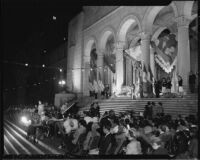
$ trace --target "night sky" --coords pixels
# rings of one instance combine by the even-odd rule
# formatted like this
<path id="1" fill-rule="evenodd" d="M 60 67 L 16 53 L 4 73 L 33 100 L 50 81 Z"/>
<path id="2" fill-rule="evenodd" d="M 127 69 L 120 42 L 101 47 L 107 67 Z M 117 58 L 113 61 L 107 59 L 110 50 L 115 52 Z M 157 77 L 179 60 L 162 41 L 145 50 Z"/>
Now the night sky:
<path id="1" fill-rule="evenodd" d="M 62 1 L 56 1 L 30 0 L 24 1 L 20 0 L 14 1 L 7 0 L 3 0 L 1 6 L 2 10 L 3 34 L 4 51 L 5 59 L 13 59 L 15 54 L 19 52 L 25 48 L 28 48 L 36 35 L 38 34 L 42 40 L 43 46 L 41 46 L 41 51 L 46 50 L 50 51 L 57 46 L 63 42 L 63 38 L 67 36 L 67 25 L 70 19 L 71 19 L 77 14 L 81 11 L 82 6 L 78 6 L 73 3 L 73 4 Z M 53 20 L 53 16 L 56 16 L 56 20 Z"/>
<path id="2" fill-rule="evenodd" d="M 33 65 L 41 65 L 43 60 L 44 55 L 47 56 L 52 51 L 60 45 L 64 43 L 64 37 L 67 41 L 68 22 L 82 10 L 82 6 L 72 1 L 56 0 L 51 1 L 43 0 L 1 0 L 1 12 L 2 17 L 1 22 L 2 22 L 3 46 L 3 88 L 9 88 L 16 87 L 16 85 L 19 85 L 15 74 L 17 69 L 19 70 L 19 66 L 10 64 L 5 62 L 5 61 L 9 62 L 26 63 L 26 62 Z M 21 67 L 21 71 L 25 73 L 28 70 Z M 55 15 L 56 20 L 52 19 Z M 32 74 L 29 69 L 29 74 Z M 46 53 L 43 52 L 46 51 Z"/>

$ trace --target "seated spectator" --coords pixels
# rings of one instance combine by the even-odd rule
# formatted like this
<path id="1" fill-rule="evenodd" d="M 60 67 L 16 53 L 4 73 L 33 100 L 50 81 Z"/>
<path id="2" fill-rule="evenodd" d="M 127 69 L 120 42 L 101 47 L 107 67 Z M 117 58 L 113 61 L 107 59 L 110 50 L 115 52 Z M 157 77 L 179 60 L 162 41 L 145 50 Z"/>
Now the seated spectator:
<path id="1" fill-rule="evenodd" d="M 70 146 L 72 143 L 72 133 L 76 130 L 78 129 L 78 121 L 75 119 L 71 119 L 73 118 L 68 117 L 64 122 L 60 129 L 61 137 L 61 146 L 60 144 L 59 149 L 64 148 L 66 146 L 68 150 L 72 146 Z"/>
<path id="2" fill-rule="evenodd" d="M 84 111 L 83 114 L 84 119 L 86 122 L 87 125 L 88 123 L 93 121 L 93 118 L 91 117 L 91 113 L 86 111 Z"/>
<path id="3" fill-rule="evenodd" d="M 111 147 L 111 144 L 112 136 L 110 132 L 111 126 L 111 122 L 107 120 L 107 122 L 103 124 L 103 131 L 105 135 L 106 136 L 102 136 L 100 141 L 99 150 L 99 155 L 108 155 L 110 147 Z"/>
<path id="4" fill-rule="evenodd" d="M 172 135 L 172 134 L 169 130 L 168 126 L 166 125 L 161 125 L 159 129 L 160 133 L 159 137 L 162 141 L 164 144 L 164 145 L 168 143 L 167 142 L 171 139 Z"/>
<path id="5" fill-rule="evenodd" d="M 164 148 L 164 144 L 160 138 L 158 137 L 154 137 L 153 141 L 152 146 L 154 150 L 152 154 L 155 155 L 168 155 L 168 153 L 167 149 Z"/>
<path id="6" fill-rule="evenodd" d="M 79 125 L 74 134 L 74 140 L 73 138 L 72 143 L 76 145 L 80 135 L 86 133 L 86 124 L 85 120 L 80 120 L 78 124 Z"/>
<path id="7" fill-rule="evenodd" d="M 191 158 L 189 156 L 188 148 L 189 150 L 189 139 L 187 131 L 186 131 L 182 130 L 184 131 L 179 131 L 175 134 L 174 141 L 176 147 L 175 156 L 176 154 L 176 159 L 187 159 Z"/>
<path id="8" fill-rule="evenodd" d="M 129 142 L 130 141 L 127 146 L 125 152 L 126 155 L 135 155 L 142 154 L 142 151 L 140 142 L 136 140 L 136 138 L 133 132 L 132 131 L 128 132 L 130 133 L 129 136 L 130 134 L 129 138 Z"/>
<path id="9" fill-rule="evenodd" d="M 199 158 L 198 157 L 198 129 L 195 125 L 195 127 L 191 127 L 190 132 L 191 130 L 190 134 L 191 138 L 189 142 L 189 150 L 188 148 L 190 158 L 195 159 Z"/>
<path id="10" fill-rule="evenodd" d="M 86 140 L 84 142 L 84 150 L 90 152 L 87 154 L 92 155 L 98 155 L 99 153 L 98 147 L 100 138 L 100 135 L 98 131 L 97 133 L 97 129 L 101 126 L 98 125 L 98 123 L 95 123 L 91 122 L 92 125 L 91 126 L 90 130 L 87 135 Z"/>

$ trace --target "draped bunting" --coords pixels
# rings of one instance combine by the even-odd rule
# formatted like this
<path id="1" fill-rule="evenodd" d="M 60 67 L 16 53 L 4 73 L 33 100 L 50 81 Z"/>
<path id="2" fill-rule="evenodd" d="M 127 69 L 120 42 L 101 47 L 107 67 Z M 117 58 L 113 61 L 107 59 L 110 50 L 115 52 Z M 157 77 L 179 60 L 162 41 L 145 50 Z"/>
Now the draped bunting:
<path id="1" fill-rule="evenodd" d="M 105 63 L 114 74 L 115 72 L 115 68 L 116 58 L 114 54 L 104 54 L 104 57 L 103 58 Z"/>
<path id="2" fill-rule="evenodd" d="M 164 71 L 168 73 L 171 72 L 175 64 L 177 55 L 177 45 L 176 36 L 173 34 L 165 34 L 164 36 L 160 37 L 155 41 L 157 42 L 151 42 L 151 46 L 154 48 L 155 48 L 156 53 L 155 56 L 155 60 L 160 66 Z M 138 61 L 140 61 L 142 60 L 142 56 L 141 45 L 138 45 L 136 46 L 125 50 L 124 55 L 129 58 L 134 59 Z"/>
<path id="3" fill-rule="evenodd" d="M 153 42 L 151 42 L 152 47 L 155 48 L 156 53 L 155 56 L 155 60 L 165 72 L 170 73 L 172 70 L 175 64 L 177 55 L 177 46 L 176 35 L 172 34 L 169 34 L 158 38 L 155 43 Z"/>

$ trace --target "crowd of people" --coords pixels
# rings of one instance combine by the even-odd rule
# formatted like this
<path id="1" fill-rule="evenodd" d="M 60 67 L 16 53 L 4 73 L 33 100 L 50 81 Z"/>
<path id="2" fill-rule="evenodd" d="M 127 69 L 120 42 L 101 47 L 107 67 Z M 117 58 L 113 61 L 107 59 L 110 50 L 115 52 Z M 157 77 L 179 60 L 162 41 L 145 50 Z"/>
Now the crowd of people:
<path id="1" fill-rule="evenodd" d="M 192 115 L 185 117 L 178 116 L 175 120 L 169 115 L 165 115 L 162 103 L 155 104 L 155 102 L 148 102 L 144 109 L 143 114 L 138 114 L 133 111 L 122 112 L 117 115 L 114 110 L 107 111 L 102 115 L 100 115 L 100 109 L 98 103 L 96 102 L 91 104 L 89 111 L 77 112 L 68 112 L 68 109 L 61 113 L 61 109 L 51 106 L 44 106 L 42 111 L 38 111 L 42 108 L 41 103 L 37 106 L 26 107 L 22 109 L 20 108 L 14 108 L 6 111 L 9 113 L 11 119 L 12 118 L 18 114 L 18 116 L 25 112 L 29 114 L 32 123 L 27 126 L 27 138 L 33 137 L 35 144 L 38 139 L 48 138 L 56 136 L 60 137 L 60 148 L 64 149 L 67 155 L 77 155 L 81 156 L 94 155 L 164 155 L 173 158 L 177 158 L 194 159 L 198 157 L 198 136 L 197 138 L 198 128 L 196 117 Z"/>

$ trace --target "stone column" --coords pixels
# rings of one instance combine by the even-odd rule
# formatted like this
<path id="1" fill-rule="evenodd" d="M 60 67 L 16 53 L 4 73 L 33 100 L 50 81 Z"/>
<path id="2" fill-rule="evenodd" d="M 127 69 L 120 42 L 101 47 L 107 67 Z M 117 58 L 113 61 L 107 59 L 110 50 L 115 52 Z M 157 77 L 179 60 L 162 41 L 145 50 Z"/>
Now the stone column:
<path id="1" fill-rule="evenodd" d="M 131 60 L 128 58 L 126 58 L 126 82 L 127 80 L 126 85 L 131 85 L 131 84 L 132 76 L 131 78 L 132 75 L 131 70 L 132 72 L 131 67 Z"/>
<path id="2" fill-rule="evenodd" d="M 147 70 L 148 68 L 148 67 L 150 64 L 150 35 L 151 34 L 147 33 L 142 32 L 141 35 L 141 45 L 142 57 L 142 61 L 143 65 L 147 66 L 146 67 Z"/>
<path id="3" fill-rule="evenodd" d="M 154 58 L 155 49 L 151 47 L 150 48 L 150 67 L 154 77 L 154 79 L 156 79 L 156 75 L 155 62 L 155 56 Z"/>
<path id="4" fill-rule="evenodd" d="M 90 57 L 88 56 L 84 56 L 84 66 L 83 81 L 83 92 L 84 96 L 88 96 L 89 95 L 89 91 L 88 87 L 89 81 L 90 67 Z"/>
<path id="5" fill-rule="evenodd" d="M 186 91 L 188 91 L 189 87 L 188 86 L 188 78 L 190 70 L 190 52 L 189 35 L 189 25 L 190 21 L 186 18 L 183 16 L 181 17 L 179 17 L 175 20 L 177 21 L 178 33 L 178 47 L 177 64 L 177 72 L 183 79 L 183 86 Z"/>
<path id="6" fill-rule="evenodd" d="M 104 63 L 103 60 L 103 53 L 99 51 L 98 51 L 97 55 L 98 53 L 97 64 L 97 68 L 98 66 L 97 72 L 98 70 L 97 75 L 97 80 L 99 80 L 99 71 L 101 76 L 101 81 L 103 82 L 104 71 L 103 68 Z"/>
<path id="7" fill-rule="evenodd" d="M 148 69 L 150 65 L 150 35 L 151 34 L 147 33 L 142 32 L 141 35 L 141 43 L 142 59 L 142 67 L 143 69 L 145 65 L 145 67 L 147 72 L 148 72 Z M 144 83 L 143 81 L 143 93 L 144 97 L 147 97 L 148 96 L 148 92 L 149 92 L 147 83 Z"/>
<path id="8" fill-rule="evenodd" d="M 123 60 L 123 48 L 125 43 L 123 42 L 117 42 L 115 45 L 115 50 L 114 50 L 116 57 L 116 93 L 120 93 L 121 92 L 121 88 L 123 84 L 124 78 Z"/>

